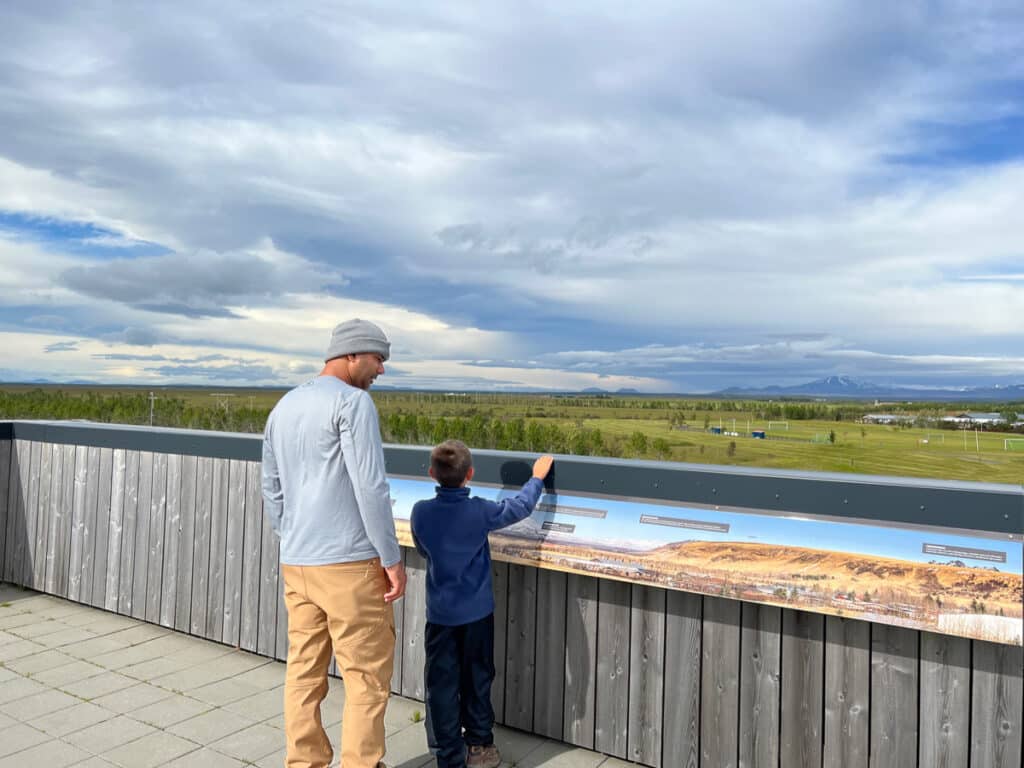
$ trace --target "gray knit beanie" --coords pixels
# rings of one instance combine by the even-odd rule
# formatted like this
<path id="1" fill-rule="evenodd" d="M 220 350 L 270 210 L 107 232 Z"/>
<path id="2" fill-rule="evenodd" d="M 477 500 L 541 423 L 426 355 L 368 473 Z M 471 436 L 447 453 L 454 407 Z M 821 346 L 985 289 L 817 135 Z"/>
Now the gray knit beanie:
<path id="1" fill-rule="evenodd" d="M 334 328 L 324 361 L 327 361 L 350 354 L 371 353 L 379 354 L 385 360 L 389 359 L 390 344 L 382 329 L 372 322 L 356 318 L 340 323 Z"/>

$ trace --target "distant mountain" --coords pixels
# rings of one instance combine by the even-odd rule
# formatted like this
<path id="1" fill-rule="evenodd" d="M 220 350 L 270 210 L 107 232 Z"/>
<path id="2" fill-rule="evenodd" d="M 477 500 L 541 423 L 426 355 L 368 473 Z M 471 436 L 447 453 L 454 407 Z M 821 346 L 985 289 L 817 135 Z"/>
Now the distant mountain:
<path id="1" fill-rule="evenodd" d="M 1024 400 L 1024 384 L 987 386 L 983 387 L 963 387 L 951 389 L 932 388 L 896 387 L 858 380 L 845 376 L 831 376 L 826 378 L 798 385 L 788 386 L 768 386 L 756 388 L 730 388 L 716 392 L 716 396 L 749 397 L 817 397 L 863 399 L 922 400 L 949 401 L 992 401 L 1003 402 Z"/>

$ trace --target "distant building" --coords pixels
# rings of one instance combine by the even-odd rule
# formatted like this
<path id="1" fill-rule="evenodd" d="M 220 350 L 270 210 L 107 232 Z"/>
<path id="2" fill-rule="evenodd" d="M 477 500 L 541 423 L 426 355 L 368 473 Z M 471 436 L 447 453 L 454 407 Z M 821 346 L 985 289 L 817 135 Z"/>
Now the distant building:
<path id="1" fill-rule="evenodd" d="M 895 424 L 907 422 L 914 422 L 915 416 L 907 414 L 889 414 L 881 413 L 879 414 L 866 414 L 861 418 L 862 423 L 885 424 Z"/>
<path id="2" fill-rule="evenodd" d="M 952 416 L 943 417 L 942 421 L 946 423 L 952 423 L 967 427 L 972 426 L 981 427 L 1000 424 L 1005 424 L 1006 420 L 1002 414 L 997 412 L 967 412 Z"/>

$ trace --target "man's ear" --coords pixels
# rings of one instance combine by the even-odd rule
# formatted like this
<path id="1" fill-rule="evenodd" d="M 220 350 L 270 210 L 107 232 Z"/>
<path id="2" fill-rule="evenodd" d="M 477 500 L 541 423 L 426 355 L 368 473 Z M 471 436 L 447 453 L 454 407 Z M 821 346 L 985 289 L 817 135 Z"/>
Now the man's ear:
<path id="1" fill-rule="evenodd" d="M 432 466 L 428 469 L 428 473 L 430 477 L 436 481 L 436 477 L 435 474 L 434 469 Z"/>
<path id="2" fill-rule="evenodd" d="M 465 481 L 465 483 L 469 483 L 472 479 L 474 475 L 474 469 L 471 465 L 467 471 Z"/>

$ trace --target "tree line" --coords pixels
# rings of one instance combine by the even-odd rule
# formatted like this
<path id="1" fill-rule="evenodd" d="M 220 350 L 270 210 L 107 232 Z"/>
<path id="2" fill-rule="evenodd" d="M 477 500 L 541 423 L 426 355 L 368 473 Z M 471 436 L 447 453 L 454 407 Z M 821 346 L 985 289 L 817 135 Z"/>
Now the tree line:
<path id="1" fill-rule="evenodd" d="M 432 416 L 394 407 L 387 396 L 378 399 L 381 433 L 385 442 L 419 445 L 433 445 L 450 438 L 461 440 L 473 448 L 596 456 L 670 459 L 672 447 L 662 438 L 651 439 L 637 430 L 627 437 L 606 436 L 599 428 L 587 427 L 578 422 L 571 425 L 544 419 L 476 413 L 468 416 Z M 153 400 L 144 392 L 120 392 L 108 394 L 89 391 L 78 393 L 40 389 L 24 392 L 0 391 L 0 419 L 57 420 L 85 420 L 97 422 L 248 433 L 262 433 L 270 408 L 248 407 L 241 402 L 222 405 L 197 403 L 163 393 Z"/>

